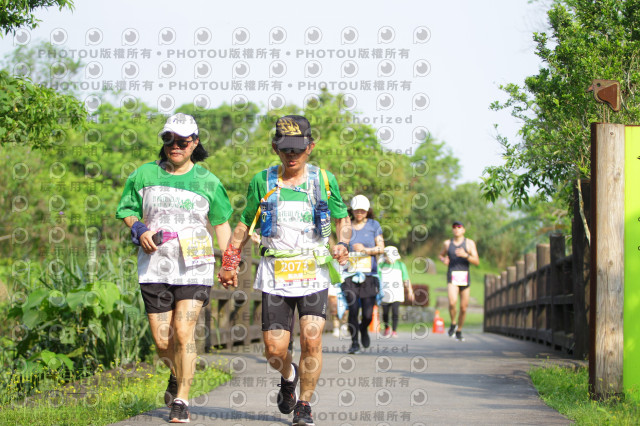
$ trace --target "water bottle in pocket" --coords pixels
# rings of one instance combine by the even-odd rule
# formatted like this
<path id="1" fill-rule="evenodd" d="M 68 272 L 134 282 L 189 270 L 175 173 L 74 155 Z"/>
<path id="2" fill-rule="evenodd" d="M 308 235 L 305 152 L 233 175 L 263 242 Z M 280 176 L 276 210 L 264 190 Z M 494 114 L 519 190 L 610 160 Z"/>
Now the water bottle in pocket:
<path id="1" fill-rule="evenodd" d="M 328 238 L 331 234 L 331 217 L 327 202 L 322 200 L 317 203 L 315 211 L 315 223 L 316 229 L 319 235 L 324 238 Z"/>
<path id="2" fill-rule="evenodd" d="M 274 207 L 274 203 L 266 201 L 260 203 L 261 211 L 261 235 L 264 237 L 274 237 L 276 233 L 276 212 Z"/>

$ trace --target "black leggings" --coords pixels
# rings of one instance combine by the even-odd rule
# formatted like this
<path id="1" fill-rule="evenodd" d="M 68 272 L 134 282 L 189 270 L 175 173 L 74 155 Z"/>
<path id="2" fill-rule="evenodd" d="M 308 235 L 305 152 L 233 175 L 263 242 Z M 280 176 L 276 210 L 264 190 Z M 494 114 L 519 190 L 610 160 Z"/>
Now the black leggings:
<path id="1" fill-rule="evenodd" d="M 400 302 L 395 302 L 391 303 L 382 303 L 383 311 L 383 321 L 385 328 L 389 326 L 389 313 L 390 307 L 392 310 L 392 330 L 395 331 L 397 330 L 398 321 L 399 317 L 399 308 Z"/>
<path id="2" fill-rule="evenodd" d="M 354 292 L 346 292 L 345 295 L 348 307 L 349 314 L 348 315 L 348 322 L 353 344 L 358 344 L 358 337 L 359 331 L 366 330 L 372 320 L 373 307 L 376 303 L 376 296 L 360 298 L 356 296 Z M 361 303 L 362 311 L 362 323 L 358 324 L 359 301 Z"/>

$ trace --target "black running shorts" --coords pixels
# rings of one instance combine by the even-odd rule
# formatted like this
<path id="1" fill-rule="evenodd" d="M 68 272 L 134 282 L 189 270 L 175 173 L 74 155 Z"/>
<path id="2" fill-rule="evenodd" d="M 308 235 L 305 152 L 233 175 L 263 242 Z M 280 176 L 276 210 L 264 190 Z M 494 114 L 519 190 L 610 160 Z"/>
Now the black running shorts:
<path id="1" fill-rule="evenodd" d="M 142 296 L 147 314 L 168 312 L 174 310 L 178 300 L 199 300 L 204 302 L 202 306 L 207 306 L 209 301 L 211 286 L 201 285 L 173 285 L 161 283 L 141 283 L 140 286 Z"/>
<path id="2" fill-rule="evenodd" d="M 298 297 L 285 297 L 262 292 L 262 331 L 285 329 L 291 331 L 293 313 L 297 305 L 299 318 L 307 315 L 313 315 L 326 319 L 326 315 L 328 295 L 328 289 Z"/>

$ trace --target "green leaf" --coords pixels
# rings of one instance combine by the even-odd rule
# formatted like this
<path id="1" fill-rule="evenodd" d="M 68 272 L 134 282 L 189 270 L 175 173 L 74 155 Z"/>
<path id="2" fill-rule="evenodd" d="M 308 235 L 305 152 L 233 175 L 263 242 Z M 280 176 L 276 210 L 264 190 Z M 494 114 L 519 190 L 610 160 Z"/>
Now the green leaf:
<path id="1" fill-rule="evenodd" d="M 87 292 L 83 290 L 73 290 L 66 294 L 66 300 L 68 305 L 71 310 L 77 311 L 78 306 L 82 308 L 84 306 L 86 295 L 87 297 Z"/>
<path id="2" fill-rule="evenodd" d="M 93 289 L 99 296 L 100 305 L 102 306 L 104 314 L 108 315 L 111 314 L 117 301 L 120 300 L 121 296 L 120 291 L 115 283 L 109 282 L 100 281 L 93 284 Z"/>
<path id="3" fill-rule="evenodd" d="M 30 329 L 34 329 L 40 324 L 41 320 L 41 311 L 33 309 L 29 309 L 31 310 L 23 311 L 22 320 L 23 324 Z"/>
<path id="4" fill-rule="evenodd" d="M 22 306 L 23 311 L 31 309 L 35 307 L 39 307 L 44 299 L 49 295 L 49 289 L 39 288 L 29 294 L 26 303 Z"/>

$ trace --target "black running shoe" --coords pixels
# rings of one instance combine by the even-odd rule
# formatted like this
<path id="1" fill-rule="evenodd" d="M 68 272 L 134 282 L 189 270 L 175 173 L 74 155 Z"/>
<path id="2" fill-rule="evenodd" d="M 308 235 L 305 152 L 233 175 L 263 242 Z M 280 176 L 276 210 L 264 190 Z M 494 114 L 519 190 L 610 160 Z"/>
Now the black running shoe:
<path id="1" fill-rule="evenodd" d="M 168 385 L 164 395 L 164 399 L 165 403 L 170 408 L 174 400 L 177 396 L 178 388 L 177 378 L 172 374 L 171 374 L 168 381 Z"/>
<path id="2" fill-rule="evenodd" d="M 457 330 L 457 326 L 456 324 L 452 324 L 448 332 L 448 336 L 452 338 L 453 338 Z"/>
<path id="3" fill-rule="evenodd" d="M 169 419 L 169 423 L 186 423 L 190 422 L 190 416 L 188 406 L 182 401 L 178 399 L 173 401 L 171 408 Z"/>
<path id="4" fill-rule="evenodd" d="M 456 331 L 455 336 L 456 340 L 461 341 L 459 342 L 465 341 L 465 339 L 462 335 L 461 331 Z"/>
<path id="5" fill-rule="evenodd" d="M 311 407 L 307 401 L 297 401 L 299 402 L 295 405 L 294 414 L 292 425 L 295 426 L 315 426 L 312 416 L 311 411 Z"/>
<path id="6" fill-rule="evenodd" d="M 280 388 L 277 399 L 277 404 L 279 409 L 281 413 L 286 414 L 291 413 L 294 409 L 296 405 L 297 400 L 296 391 L 299 375 L 298 371 L 298 367 L 295 363 L 291 363 L 293 369 L 294 367 L 294 372 L 295 376 L 293 381 L 288 381 L 281 377 L 281 383 L 278 385 Z"/>
<path id="7" fill-rule="evenodd" d="M 370 338 L 368 332 L 368 328 L 366 327 L 361 327 L 360 331 L 361 337 L 362 346 L 366 349 L 370 346 Z"/>
<path id="8" fill-rule="evenodd" d="M 361 352 L 360 347 L 357 343 L 353 343 L 349 349 L 348 352 L 350 354 L 357 354 Z"/>

